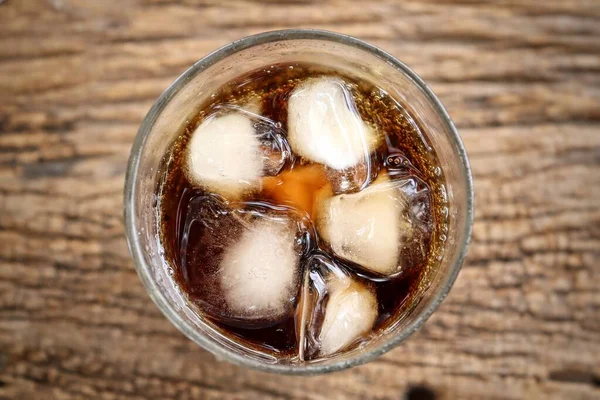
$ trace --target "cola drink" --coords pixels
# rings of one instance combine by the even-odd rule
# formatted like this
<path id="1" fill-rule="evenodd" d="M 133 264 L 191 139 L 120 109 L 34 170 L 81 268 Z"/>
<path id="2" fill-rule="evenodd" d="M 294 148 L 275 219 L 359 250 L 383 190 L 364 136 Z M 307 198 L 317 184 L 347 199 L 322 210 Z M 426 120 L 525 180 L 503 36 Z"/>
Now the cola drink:
<path id="1" fill-rule="evenodd" d="M 444 177 L 435 151 L 427 138 L 435 132 L 426 132 L 400 102 L 372 83 L 313 64 L 291 63 L 271 66 L 242 75 L 216 91 L 171 146 L 162 163 L 163 179 L 158 188 L 162 243 L 175 280 L 200 315 L 239 345 L 272 356 L 283 362 L 302 363 L 338 355 L 362 346 L 388 329 L 403 317 L 409 304 L 415 303 L 427 269 L 434 268 L 443 245 L 447 201 L 444 197 Z"/>

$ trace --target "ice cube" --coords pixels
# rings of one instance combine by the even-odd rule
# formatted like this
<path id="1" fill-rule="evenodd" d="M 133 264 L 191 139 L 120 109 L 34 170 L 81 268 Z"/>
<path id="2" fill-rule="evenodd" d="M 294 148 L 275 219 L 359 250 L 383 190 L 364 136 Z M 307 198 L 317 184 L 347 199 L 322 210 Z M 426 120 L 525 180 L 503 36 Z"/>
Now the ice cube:
<path id="1" fill-rule="evenodd" d="M 291 150 L 283 132 L 279 125 L 274 124 L 269 120 L 261 119 L 255 121 L 255 126 L 259 135 L 261 156 L 263 164 L 263 174 L 267 176 L 274 176 L 280 173 L 289 162 L 291 162 L 292 154 Z"/>
<path id="2" fill-rule="evenodd" d="M 321 200 L 316 213 L 316 223 L 317 231 L 338 257 L 351 261 L 363 269 L 381 276 L 391 276 L 401 272 L 403 268 L 409 268 L 425 255 L 432 228 L 428 188 L 417 178 L 412 176 L 396 177 L 392 180 L 385 174 L 381 174 L 371 185 L 358 193 L 344 194 Z"/>
<path id="3" fill-rule="evenodd" d="M 260 187 L 260 179 L 262 175 L 263 166 L 260 153 L 260 142 L 255 132 L 250 118 L 241 113 L 231 113 L 226 115 L 213 115 L 204 120 L 192 135 L 188 145 L 186 170 L 188 178 L 194 183 L 203 186 L 208 190 L 227 197 L 237 198 L 245 192 L 251 191 Z"/>
<path id="4" fill-rule="evenodd" d="M 308 359 L 320 356 L 328 356 L 345 349 L 367 334 L 372 328 L 378 315 L 378 304 L 372 285 L 359 280 L 350 274 L 325 255 L 321 254 L 313 257 L 309 260 L 302 291 L 299 324 L 300 359 Z"/>
<path id="5" fill-rule="evenodd" d="M 265 318 L 276 318 L 289 312 L 291 308 L 295 303 L 298 292 L 299 272 L 299 253 L 295 247 L 296 239 L 296 233 L 290 221 L 270 219 L 264 219 L 253 223 L 248 227 L 239 240 L 230 248 L 226 250 L 220 266 L 220 282 L 226 302 L 231 311 L 236 315 Z"/>
<path id="6" fill-rule="evenodd" d="M 275 175 L 280 171 L 291 156 L 291 152 L 279 126 L 271 120 L 237 106 L 222 106 L 215 108 L 216 112 L 205 119 L 193 133 L 188 145 L 186 163 L 186 175 L 191 182 L 227 198 L 236 199 L 249 192 L 259 190 L 261 186 L 261 177 L 265 175 Z"/>
<path id="7" fill-rule="evenodd" d="M 183 226 L 180 250 L 180 260 L 183 276 L 193 300 L 210 316 L 233 326 L 251 326 L 258 327 L 271 326 L 292 315 L 296 304 L 300 285 L 299 256 L 308 251 L 308 231 L 303 219 L 293 211 L 283 207 L 277 207 L 249 202 L 230 203 L 214 195 L 199 194 L 191 197 Z"/>
<path id="8" fill-rule="evenodd" d="M 263 165 L 263 169 L 264 175 L 271 176 L 277 175 L 284 167 L 288 163 L 292 162 L 292 152 L 286 137 L 287 136 L 281 124 L 261 115 L 262 105 L 259 98 L 252 98 L 246 102 L 243 106 L 229 105 L 222 107 L 222 109 L 236 110 L 248 116 L 252 121 L 255 132 L 261 144 L 260 148 Z"/>
<path id="9" fill-rule="evenodd" d="M 297 154 L 311 161 L 320 163 L 337 170 L 342 170 L 363 162 L 368 162 L 370 154 L 377 146 L 380 140 L 380 136 L 362 120 L 355 106 L 354 100 L 344 81 L 338 78 L 322 77 L 307 80 L 298 86 L 291 94 L 288 104 L 288 128 L 290 145 Z"/>
<path id="10" fill-rule="evenodd" d="M 379 171 L 379 164 L 375 156 L 371 155 L 370 159 L 366 162 L 361 162 L 351 167 L 341 170 L 336 170 L 331 168 L 327 168 L 327 176 L 332 188 L 334 194 L 353 193 L 361 190 L 368 186 L 371 182 L 375 180 Z"/>
<path id="11" fill-rule="evenodd" d="M 363 335 L 371 330 L 377 317 L 377 301 L 373 291 L 365 285 L 349 277 L 339 278 L 335 277 L 328 282 L 329 292 L 329 299 L 326 306 L 325 316 L 319 336 L 321 355 L 329 355 L 347 347 Z"/>

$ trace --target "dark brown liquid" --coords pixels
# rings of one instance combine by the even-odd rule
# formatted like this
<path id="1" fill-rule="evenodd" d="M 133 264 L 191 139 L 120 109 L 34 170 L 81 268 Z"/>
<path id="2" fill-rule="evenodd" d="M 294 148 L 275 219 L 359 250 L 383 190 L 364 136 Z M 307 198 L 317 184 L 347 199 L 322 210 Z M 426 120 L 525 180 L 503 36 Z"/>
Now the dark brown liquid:
<path id="1" fill-rule="evenodd" d="M 214 290 L 208 277 L 214 268 L 212 260 L 218 260 L 220 256 L 218 251 L 207 254 L 208 247 L 203 245 L 205 231 L 212 228 L 199 221 L 189 224 L 190 216 L 210 204 L 211 194 L 191 184 L 186 177 L 182 165 L 186 146 L 191 133 L 215 107 L 224 104 L 238 104 L 251 98 L 262 102 L 262 115 L 279 124 L 285 133 L 287 122 L 287 99 L 296 86 L 306 78 L 325 75 L 340 77 L 348 83 L 355 98 L 357 109 L 364 120 L 385 133 L 386 139 L 373 155 L 373 161 L 381 171 L 386 170 L 391 177 L 410 173 L 418 177 L 420 185 L 428 191 L 429 208 L 425 209 L 432 221 L 433 229 L 424 241 L 425 256 L 416 258 L 414 265 L 398 276 L 388 279 L 361 272 L 349 262 L 341 262 L 343 268 L 347 268 L 375 287 L 379 308 L 379 316 L 374 328 L 374 334 L 401 318 L 408 305 L 416 302 L 422 289 L 424 272 L 435 266 L 442 251 L 447 210 L 444 195 L 443 177 L 434 151 L 426 140 L 430 133 L 423 131 L 403 107 L 386 93 L 370 83 L 314 65 L 289 64 L 274 66 L 242 76 L 224 87 L 205 105 L 173 144 L 163 163 L 164 179 L 158 189 L 162 225 L 161 237 L 168 262 L 173 266 L 175 279 L 191 301 L 197 304 L 201 313 L 226 335 L 234 338 L 244 346 L 272 354 L 281 359 L 294 359 L 298 352 L 298 346 L 294 314 L 290 313 L 289 318 L 272 326 L 257 328 L 251 324 L 215 318 L 208 305 L 203 300 L 206 290 Z M 305 243 L 301 262 L 318 252 L 331 253 L 318 239 L 312 229 L 312 239 Z M 250 196 L 243 201 L 269 206 L 277 206 L 277 202 L 270 193 L 263 191 Z M 283 172 L 311 164 L 300 157 L 296 157 L 286 164 Z M 232 240 L 223 236 L 223 241 Z"/>

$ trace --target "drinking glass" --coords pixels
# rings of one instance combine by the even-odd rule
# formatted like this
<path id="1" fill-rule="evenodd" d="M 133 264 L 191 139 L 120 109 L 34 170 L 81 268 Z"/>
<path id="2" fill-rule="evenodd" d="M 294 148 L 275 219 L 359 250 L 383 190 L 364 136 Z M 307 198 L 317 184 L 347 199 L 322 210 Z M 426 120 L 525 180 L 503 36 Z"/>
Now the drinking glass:
<path id="1" fill-rule="evenodd" d="M 151 298 L 170 321 L 189 338 L 221 359 L 265 371 L 296 374 L 314 374 L 334 371 L 365 363 L 398 345 L 416 331 L 438 307 L 449 291 L 461 267 L 470 237 L 473 218 L 473 186 L 468 159 L 459 134 L 441 103 L 420 77 L 399 60 L 375 46 L 342 34 L 309 29 L 266 32 L 234 41 L 199 60 L 186 71 L 161 95 L 145 117 L 133 144 L 125 182 L 124 207 L 127 238 L 136 269 Z M 444 175 L 448 201 L 448 226 L 443 257 L 436 267 L 428 270 L 414 300 L 394 325 L 363 346 L 328 359 L 297 363 L 284 362 L 274 357 L 245 347 L 224 335 L 189 302 L 173 280 L 173 270 L 165 258 L 159 235 L 160 182 L 163 178 L 161 162 L 173 141 L 212 93 L 231 80 L 250 71 L 276 64 L 299 62 L 319 64 L 370 81 L 401 103 L 426 131 L 431 145 L 436 151 Z"/>

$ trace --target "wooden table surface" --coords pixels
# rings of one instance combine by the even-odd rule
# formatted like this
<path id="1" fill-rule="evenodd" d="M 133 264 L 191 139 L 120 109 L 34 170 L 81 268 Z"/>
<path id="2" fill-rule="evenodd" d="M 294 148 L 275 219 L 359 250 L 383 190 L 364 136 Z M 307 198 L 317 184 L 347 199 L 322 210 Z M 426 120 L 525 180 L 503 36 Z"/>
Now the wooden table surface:
<path id="1" fill-rule="evenodd" d="M 491 398 L 600 399 L 600 1 L 531 1 L 494 0 L 488 3 L 423 0 L 402 1 L 218 0 L 51 0 L 2 0 L 0 6 L 0 399 L 150 398 L 239 399 L 316 399 Z M 304 378 L 266 374 L 220 362 L 176 331 L 151 302 L 135 272 L 125 241 L 122 214 L 123 178 L 132 141 L 142 118 L 158 95 L 193 62 L 219 46 L 249 34 L 286 27 L 314 27 L 347 33 L 378 45 L 401 59 L 421 75 L 441 98 L 460 130 L 472 163 L 476 192 L 476 221 L 468 258 L 449 297 L 422 329 L 407 342 L 370 364 L 330 375 Z"/>

